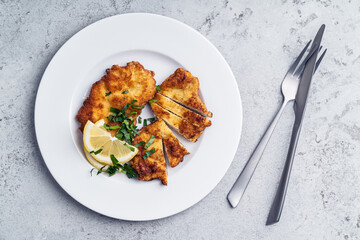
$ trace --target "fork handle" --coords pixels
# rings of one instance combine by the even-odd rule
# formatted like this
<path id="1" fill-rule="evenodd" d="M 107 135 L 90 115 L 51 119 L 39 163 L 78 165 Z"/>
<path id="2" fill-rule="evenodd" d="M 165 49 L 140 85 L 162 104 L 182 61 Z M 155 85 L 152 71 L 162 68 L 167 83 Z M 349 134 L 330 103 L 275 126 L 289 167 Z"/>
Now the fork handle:
<path id="1" fill-rule="evenodd" d="M 284 99 L 283 103 L 281 107 L 261 139 L 253 153 L 236 181 L 230 191 L 227 197 L 232 207 L 235 208 L 240 201 L 247 187 L 248 183 L 249 183 L 261 157 L 272 134 L 281 115 L 283 111 L 289 100 Z"/>
<path id="2" fill-rule="evenodd" d="M 290 177 L 290 175 L 294 159 L 295 152 L 299 136 L 301 124 L 296 120 L 293 126 L 292 135 L 289 148 L 287 157 L 283 171 L 275 197 L 272 204 L 267 220 L 266 225 L 270 225 L 278 222 L 280 219 L 284 203 L 287 189 Z"/>

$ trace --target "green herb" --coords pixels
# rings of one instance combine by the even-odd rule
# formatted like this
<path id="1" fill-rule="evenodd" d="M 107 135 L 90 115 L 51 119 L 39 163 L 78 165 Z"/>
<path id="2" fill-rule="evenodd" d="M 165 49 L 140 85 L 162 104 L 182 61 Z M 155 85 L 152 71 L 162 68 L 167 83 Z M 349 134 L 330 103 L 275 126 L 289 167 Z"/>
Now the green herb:
<path id="1" fill-rule="evenodd" d="M 92 177 L 92 173 L 95 168 L 92 168 L 90 172 L 90 173 Z"/>
<path id="2" fill-rule="evenodd" d="M 131 146 L 126 144 L 126 143 L 123 144 L 126 146 L 133 152 L 135 151 L 135 148 Z"/>
<path id="3" fill-rule="evenodd" d="M 157 85 L 156 88 L 156 90 L 161 91 L 161 89 L 159 85 Z"/>
<path id="4" fill-rule="evenodd" d="M 116 108 L 110 107 L 110 112 L 112 112 L 117 114 L 121 111 L 120 110 Z"/>
<path id="5" fill-rule="evenodd" d="M 138 147 L 145 144 L 145 142 L 143 141 L 141 141 L 133 146 Z"/>
<path id="6" fill-rule="evenodd" d="M 105 94 L 105 96 L 109 96 L 111 93 L 111 91 L 109 91 L 109 92 Z"/>
<path id="7" fill-rule="evenodd" d="M 130 113 L 127 115 L 137 114 L 139 112 L 134 111 Z"/>
<path id="8" fill-rule="evenodd" d="M 145 144 L 144 148 L 145 150 L 149 148 L 149 146 L 153 143 L 155 139 L 155 135 L 151 135 L 151 137 L 147 143 Z"/>
<path id="9" fill-rule="evenodd" d="M 122 127 L 118 125 L 114 126 L 111 126 L 107 124 L 104 123 L 104 128 L 108 130 L 113 130 L 121 128 Z"/>
<path id="10" fill-rule="evenodd" d="M 142 119 L 139 115 L 138 119 L 138 123 L 141 124 L 142 123 Z"/>
<path id="11" fill-rule="evenodd" d="M 126 91 L 122 92 L 122 94 L 126 94 L 129 93 L 129 90 L 124 90 Z"/>
<path id="12" fill-rule="evenodd" d="M 130 106 L 134 109 L 142 109 L 146 106 L 141 105 L 137 106 L 136 105 L 132 105 Z"/>
<path id="13" fill-rule="evenodd" d="M 102 174 L 103 169 L 107 166 L 105 165 L 99 169 L 97 173 L 98 176 L 101 172 Z"/>
<path id="14" fill-rule="evenodd" d="M 143 122 L 143 127 L 147 126 L 147 119 L 144 119 Z"/>
<path id="15" fill-rule="evenodd" d="M 103 149 L 100 149 L 96 151 L 90 151 L 90 155 L 92 153 L 95 155 L 99 154 Z"/>
<path id="16" fill-rule="evenodd" d="M 155 153 L 155 149 L 154 148 L 146 152 L 145 153 L 143 156 L 143 160 L 146 160 L 151 154 Z"/>
<path id="17" fill-rule="evenodd" d="M 153 99 L 149 100 L 149 103 L 154 103 L 158 101 L 158 99 Z"/>
<path id="18" fill-rule="evenodd" d="M 152 123 L 157 119 L 155 118 L 150 118 L 146 119 L 151 122 L 149 123 Z"/>
<path id="19" fill-rule="evenodd" d="M 123 169 L 121 170 L 125 171 L 126 174 L 128 178 L 137 178 L 139 176 L 137 172 L 128 164 L 124 164 Z"/>

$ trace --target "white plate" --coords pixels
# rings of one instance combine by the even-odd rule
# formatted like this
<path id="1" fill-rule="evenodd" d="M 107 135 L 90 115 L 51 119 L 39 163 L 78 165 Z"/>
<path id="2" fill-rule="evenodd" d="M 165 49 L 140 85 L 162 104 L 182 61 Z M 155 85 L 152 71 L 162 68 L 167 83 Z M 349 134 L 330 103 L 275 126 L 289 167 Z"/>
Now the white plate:
<path id="1" fill-rule="evenodd" d="M 35 107 L 35 127 L 39 146 L 45 162 L 52 175 L 66 192 L 83 205 L 97 212 L 115 218 L 127 220 L 149 220 L 163 218 L 180 212 L 195 204 L 207 195 L 219 182 L 225 174 L 233 159 L 239 143 L 242 123 L 242 109 L 239 91 L 232 71 L 217 49 L 202 35 L 188 26 L 171 18 L 150 14 L 136 13 L 110 17 L 97 22 L 81 30 L 63 45 L 50 62 L 44 74 L 39 87 Z M 187 69 L 199 78 L 201 95 L 209 110 L 213 112 L 212 126 L 206 130 L 196 143 L 190 143 L 183 138 L 179 138 L 191 152 L 176 168 L 168 168 L 168 186 L 162 186 L 158 180 L 148 182 L 129 179 L 122 173 L 109 178 L 105 174 L 91 176 L 89 172 L 92 168 L 86 160 L 83 153 L 81 135 L 75 117 L 78 110 L 87 96 L 92 84 L 103 76 L 106 69 L 114 64 L 123 65 L 130 61 L 138 61 L 146 68 L 154 71 L 158 85 L 177 68 L 182 67 Z M 143 114 L 148 117 L 152 114 L 147 105 Z"/>

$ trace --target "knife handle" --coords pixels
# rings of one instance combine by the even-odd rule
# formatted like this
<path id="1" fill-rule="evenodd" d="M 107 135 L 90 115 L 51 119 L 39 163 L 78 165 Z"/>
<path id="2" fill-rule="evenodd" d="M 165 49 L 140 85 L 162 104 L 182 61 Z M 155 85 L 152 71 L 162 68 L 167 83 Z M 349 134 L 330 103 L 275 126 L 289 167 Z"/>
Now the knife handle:
<path id="1" fill-rule="evenodd" d="M 275 223 L 279 221 L 284 203 L 287 189 L 290 177 L 290 175 L 294 159 L 294 157 L 299 136 L 301 124 L 296 121 L 295 121 L 292 132 L 292 134 L 289 148 L 285 164 L 283 171 L 278 188 L 267 219 L 266 225 L 270 225 Z"/>
<path id="2" fill-rule="evenodd" d="M 227 198 L 232 207 L 235 208 L 240 201 L 248 185 L 257 166 L 259 162 L 269 140 L 283 111 L 289 100 L 284 99 L 283 103 L 281 107 L 261 139 L 241 173 L 228 194 Z"/>

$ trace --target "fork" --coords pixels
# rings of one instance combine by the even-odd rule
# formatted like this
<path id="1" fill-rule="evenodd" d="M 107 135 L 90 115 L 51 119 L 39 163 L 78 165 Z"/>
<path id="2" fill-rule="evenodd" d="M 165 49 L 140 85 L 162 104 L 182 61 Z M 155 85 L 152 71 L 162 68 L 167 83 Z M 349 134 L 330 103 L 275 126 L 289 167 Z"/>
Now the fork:
<path id="1" fill-rule="evenodd" d="M 238 205 L 259 162 L 269 140 L 275 128 L 277 123 L 285 108 L 287 104 L 295 99 L 297 91 L 300 78 L 303 71 L 306 63 L 313 54 L 313 53 L 317 51 L 321 51 L 322 46 L 313 45 L 309 52 L 300 65 L 299 64 L 309 46 L 311 42 L 310 40 L 305 47 L 301 52 L 294 62 L 290 67 L 283 80 L 281 86 L 281 90 L 283 97 L 283 102 L 278 112 L 271 123 L 248 161 L 246 165 L 231 189 L 227 197 L 230 204 L 234 208 Z M 315 68 L 315 72 L 326 53 L 326 49 L 316 63 Z"/>

